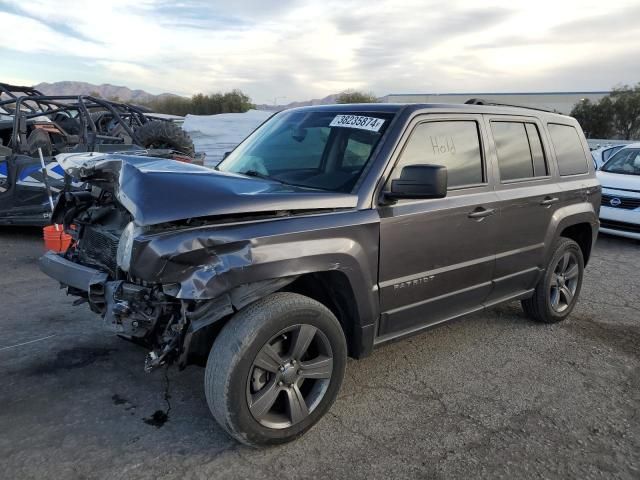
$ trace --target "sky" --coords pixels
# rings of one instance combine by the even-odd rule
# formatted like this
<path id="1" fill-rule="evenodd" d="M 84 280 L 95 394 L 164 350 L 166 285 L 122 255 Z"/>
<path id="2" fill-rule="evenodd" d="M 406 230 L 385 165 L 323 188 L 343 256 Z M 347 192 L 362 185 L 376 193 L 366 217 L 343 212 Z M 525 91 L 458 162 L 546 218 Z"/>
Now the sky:
<path id="1" fill-rule="evenodd" d="M 242 89 L 257 103 L 283 103 L 321 97 L 348 89 L 361 89 L 381 96 L 391 93 L 449 93 L 607 90 L 616 85 L 640 83 L 640 0 L 485 0 L 481 2 L 470 0 L 337 0 L 119 0 L 83 1 L 61 0 L 0 0 L 0 81 L 23 84 L 69 80 L 122 85 L 155 93 L 170 92 L 185 95 Z"/>

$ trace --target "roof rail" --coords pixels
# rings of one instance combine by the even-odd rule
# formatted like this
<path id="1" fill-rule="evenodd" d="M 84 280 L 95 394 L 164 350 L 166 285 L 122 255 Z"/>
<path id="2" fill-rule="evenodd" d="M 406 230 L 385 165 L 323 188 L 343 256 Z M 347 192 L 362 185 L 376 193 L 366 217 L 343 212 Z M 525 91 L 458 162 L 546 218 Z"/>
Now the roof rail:
<path id="1" fill-rule="evenodd" d="M 510 104 L 500 103 L 490 101 L 477 98 L 472 98 L 464 102 L 464 104 L 471 105 L 477 105 L 498 106 L 502 106 L 520 108 L 528 109 L 550 113 L 556 113 L 552 111 L 547 109 L 546 109 L 527 106 Z"/>

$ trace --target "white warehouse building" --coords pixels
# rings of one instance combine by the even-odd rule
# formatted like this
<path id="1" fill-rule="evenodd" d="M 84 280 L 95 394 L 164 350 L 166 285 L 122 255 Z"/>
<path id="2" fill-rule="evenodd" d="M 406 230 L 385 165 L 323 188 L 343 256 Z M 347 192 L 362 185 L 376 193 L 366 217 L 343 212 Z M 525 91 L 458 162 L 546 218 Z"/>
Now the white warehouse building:
<path id="1" fill-rule="evenodd" d="M 597 102 L 611 92 L 605 91 L 593 91 L 589 92 L 554 92 L 524 93 L 454 93 L 436 94 L 432 93 L 418 94 L 390 94 L 382 97 L 382 101 L 388 103 L 463 103 L 470 99 L 481 99 L 489 102 L 544 109 L 558 112 L 564 114 L 569 114 L 573 108 L 578 102 L 588 99 L 593 102 Z"/>

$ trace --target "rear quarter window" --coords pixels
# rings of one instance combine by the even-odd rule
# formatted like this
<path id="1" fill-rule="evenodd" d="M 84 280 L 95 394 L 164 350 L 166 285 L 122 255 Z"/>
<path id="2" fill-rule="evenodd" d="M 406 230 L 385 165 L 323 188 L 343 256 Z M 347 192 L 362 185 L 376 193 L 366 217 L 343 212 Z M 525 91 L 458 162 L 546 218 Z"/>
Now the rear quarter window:
<path id="1" fill-rule="evenodd" d="M 560 176 L 583 174 L 588 172 L 588 167 L 587 160 L 580 137 L 577 131 L 573 126 L 557 124 L 548 124 L 548 128 L 556 155 Z"/>

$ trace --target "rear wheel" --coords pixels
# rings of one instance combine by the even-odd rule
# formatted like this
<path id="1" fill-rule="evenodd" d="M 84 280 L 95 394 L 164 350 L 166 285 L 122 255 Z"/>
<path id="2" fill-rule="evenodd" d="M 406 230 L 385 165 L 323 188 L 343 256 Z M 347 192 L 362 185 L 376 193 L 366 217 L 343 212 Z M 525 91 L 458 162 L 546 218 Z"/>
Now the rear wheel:
<path id="1" fill-rule="evenodd" d="M 539 282 L 532 297 L 522 301 L 523 310 L 533 320 L 545 323 L 554 323 L 564 320 L 572 311 L 577 301 L 582 284 L 584 269 L 584 261 L 582 251 L 576 242 L 567 238 L 561 238 L 556 245 L 543 277 Z"/>
<path id="2" fill-rule="evenodd" d="M 210 408 L 218 423 L 232 436 L 244 444 L 253 446 L 279 444 L 294 440 L 313 426 L 326 412 L 334 402 L 343 379 L 346 362 L 346 342 L 340 324 L 330 310 L 315 300 L 294 293 L 275 293 L 250 305 L 235 315 L 223 329 L 214 344 L 207 363 L 205 377 L 205 393 Z"/>

